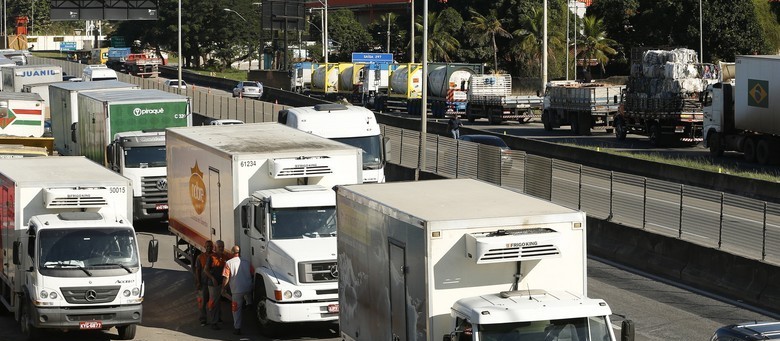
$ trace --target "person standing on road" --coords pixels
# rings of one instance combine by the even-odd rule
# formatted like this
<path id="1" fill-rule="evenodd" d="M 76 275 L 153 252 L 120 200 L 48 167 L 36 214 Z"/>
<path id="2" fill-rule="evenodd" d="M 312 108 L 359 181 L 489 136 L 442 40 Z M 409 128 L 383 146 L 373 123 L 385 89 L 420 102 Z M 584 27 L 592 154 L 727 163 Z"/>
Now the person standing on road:
<path id="1" fill-rule="evenodd" d="M 214 254 L 213 251 L 213 242 L 209 240 L 205 244 L 205 251 L 198 256 L 194 265 L 194 273 L 196 288 L 198 309 L 199 311 L 199 319 L 201 326 L 205 326 L 207 323 L 207 307 L 206 303 L 209 299 L 208 283 L 209 279 L 205 270 L 206 265 L 210 262 Z"/>
<path id="2" fill-rule="evenodd" d="M 222 274 L 225 262 L 224 242 L 221 240 L 217 240 L 215 244 L 215 251 L 210 262 L 207 262 L 205 268 L 205 273 L 208 278 L 208 288 L 209 294 L 208 307 L 208 319 L 212 329 L 218 330 L 220 328 L 218 323 L 221 322 L 220 310 L 220 305 L 219 304 L 221 296 Z"/>
<path id="3" fill-rule="evenodd" d="M 229 286 L 231 294 L 231 310 L 234 322 L 234 334 L 241 335 L 242 311 L 246 303 L 251 300 L 252 278 L 252 270 L 249 261 L 240 257 L 240 247 L 236 245 L 232 247 L 233 257 L 226 261 L 223 272 L 223 283 L 222 292 L 224 293 Z"/>
<path id="4" fill-rule="evenodd" d="M 459 128 L 463 126 L 463 125 L 457 114 L 452 114 L 449 119 L 447 127 L 451 134 L 454 139 L 458 139 L 460 135 L 459 132 Z"/>

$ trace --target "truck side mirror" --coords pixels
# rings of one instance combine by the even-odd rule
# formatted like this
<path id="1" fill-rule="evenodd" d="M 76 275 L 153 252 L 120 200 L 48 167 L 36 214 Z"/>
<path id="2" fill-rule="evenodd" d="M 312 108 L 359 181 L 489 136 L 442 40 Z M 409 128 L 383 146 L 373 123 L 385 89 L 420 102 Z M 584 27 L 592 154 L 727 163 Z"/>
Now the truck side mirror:
<path id="1" fill-rule="evenodd" d="M 18 265 L 22 264 L 21 263 L 20 256 L 21 242 L 17 241 L 16 240 L 13 244 L 13 264 Z"/>
<path id="2" fill-rule="evenodd" d="M 71 139 L 73 143 L 77 142 L 77 122 L 75 122 L 71 124 Z"/>
<path id="3" fill-rule="evenodd" d="M 246 230 L 250 228 L 251 216 L 252 212 L 251 207 L 250 205 L 245 205 L 241 207 L 241 227 Z"/>
<path id="4" fill-rule="evenodd" d="M 634 325 L 632 320 L 631 320 L 626 319 L 622 321 L 621 326 L 621 341 L 633 341 L 634 339 L 635 334 Z"/>
<path id="5" fill-rule="evenodd" d="M 385 162 L 388 162 L 386 161 L 391 155 L 391 146 L 390 139 L 386 137 L 384 139 L 383 137 L 384 146 Z"/>
<path id="6" fill-rule="evenodd" d="M 157 262 L 158 258 L 159 244 L 158 240 L 154 239 L 153 239 L 149 241 L 148 248 L 148 262 L 153 263 Z"/>

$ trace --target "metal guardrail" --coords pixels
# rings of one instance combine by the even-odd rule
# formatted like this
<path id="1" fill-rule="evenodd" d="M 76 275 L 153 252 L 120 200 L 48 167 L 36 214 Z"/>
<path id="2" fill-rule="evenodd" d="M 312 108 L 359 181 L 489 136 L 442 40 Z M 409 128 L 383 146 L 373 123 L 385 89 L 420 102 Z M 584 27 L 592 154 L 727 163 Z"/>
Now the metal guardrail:
<path id="1" fill-rule="evenodd" d="M 709 247 L 780 266 L 780 205 L 707 189 L 595 168 L 511 150 L 511 163 L 501 159 L 501 150 L 497 147 L 477 144 L 437 135 L 427 135 L 425 171 L 451 178 L 475 178 L 548 200 L 567 207 L 584 211 L 590 216 Z M 392 153 L 387 161 L 409 168 L 416 168 L 418 161 L 420 132 L 384 125 L 382 129 L 385 137 L 389 138 Z M 468 200 L 468 195 L 464 193 L 464 197 L 459 199 Z"/>

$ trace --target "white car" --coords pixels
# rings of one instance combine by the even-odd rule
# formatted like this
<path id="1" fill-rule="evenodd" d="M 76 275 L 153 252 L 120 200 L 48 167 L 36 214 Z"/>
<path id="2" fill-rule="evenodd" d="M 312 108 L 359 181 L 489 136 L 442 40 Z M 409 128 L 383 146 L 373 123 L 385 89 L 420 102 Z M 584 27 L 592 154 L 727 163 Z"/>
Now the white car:
<path id="1" fill-rule="evenodd" d="M 217 119 L 209 122 L 210 125 L 229 125 L 244 124 L 244 122 L 240 120 L 230 119 Z"/>
<path id="2" fill-rule="evenodd" d="M 254 81 L 240 81 L 237 85 L 232 92 L 234 97 L 252 98 L 259 99 L 263 96 L 263 87 L 262 83 Z"/>
<path id="3" fill-rule="evenodd" d="M 164 85 L 174 88 L 176 88 L 187 89 L 187 85 L 185 81 L 183 79 L 181 82 L 181 86 L 179 85 L 178 80 L 174 79 L 170 79 L 172 80 L 166 80 L 164 83 Z"/>

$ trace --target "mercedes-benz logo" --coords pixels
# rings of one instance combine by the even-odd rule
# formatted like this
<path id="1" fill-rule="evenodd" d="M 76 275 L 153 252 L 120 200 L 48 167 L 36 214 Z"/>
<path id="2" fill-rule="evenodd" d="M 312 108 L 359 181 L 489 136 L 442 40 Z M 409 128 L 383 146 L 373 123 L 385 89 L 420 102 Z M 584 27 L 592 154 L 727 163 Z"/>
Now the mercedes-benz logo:
<path id="1" fill-rule="evenodd" d="M 330 273 L 333 278 L 338 278 L 339 274 L 338 267 L 337 265 L 333 265 L 329 267 L 329 269 Z"/>
<path id="2" fill-rule="evenodd" d="M 167 179 L 163 178 L 158 180 L 157 179 L 156 185 L 157 189 L 161 190 L 162 191 L 166 191 L 167 189 Z"/>
<path id="3" fill-rule="evenodd" d="M 97 298 L 97 294 L 95 290 L 87 290 L 85 294 L 85 299 L 88 301 L 92 301 L 96 299 Z"/>

